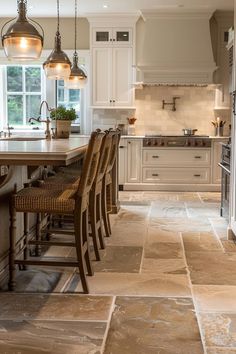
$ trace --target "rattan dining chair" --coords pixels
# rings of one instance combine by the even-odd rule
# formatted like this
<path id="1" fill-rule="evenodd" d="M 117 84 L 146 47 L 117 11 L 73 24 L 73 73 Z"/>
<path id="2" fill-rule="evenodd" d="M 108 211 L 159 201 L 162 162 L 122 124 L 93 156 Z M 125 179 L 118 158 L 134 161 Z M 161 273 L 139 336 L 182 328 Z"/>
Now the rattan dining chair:
<path id="1" fill-rule="evenodd" d="M 109 215 L 112 211 L 112 171 L 115 163 L 116 163 L 118 155 L 118 150 L 120 138 L 120 130 L 116 130 L 112 131 L 113 133 L 112 146 L 110 152 L 109 160 L 107 166 L 106 172 L 103 179 L 103 183 L 102 198 L 101 202 L 102 214 L 104 228 L 106 237 L 112 236 L 111 235 L 111 227 Z"/>
<path id="2" fill-rule="evenodd" d="M 101 209 L 101 205 L 103 186 L 103 182 L 104 176 L 107 170 L 108 163 L 110 158 L 110 153 L 112 146 L 113 139 L 115 132 L 111 131 L 106 131 L 101 147 L 98 167 L 96 175 L 94 179 L 89 198 L 89 223 L 91 228 L 91 232 L 96 260 L 100 260 L 98 241 L 99 241 L 101 249 L 105 249 L 105 244 L 103 234 L 102 213 Z M 51 190 L 55 189 L 57 190 L 72 189 L 76 189 L 78 184 L 80 180 L 80 172 L 76 170 L 68 169 L 64 169 L 63 171 L 58 173 L 54 176 L 49 177 L 42 181 L 41 182 L 41 187 Z M 52 227 L 47 230 L 52 233 L 56 231 L 62 234 L 64 233 L 63 227 L 58 230 L 54 230 L 56 229 Z M 64 218 L 64 222 L 66 221 Z"/>
<path id="3" fill-rule="evenodd" d="M 102 142 L 105 133 L 97 132 L 92 132 L 87 150 L 83 168 L 77 189 L 54 190 L 50 190 L 38 187 L 33 187 L 25 188 L 14 194 L 11 199 L 10 208 L 10 238 L 9 261 L 9 281 L 8 286 L 10 291 L 15 291 L 15 286 L 16 264 L 23 266 L 31 265 L 40 266 L 53 266 L 78 267 L 84 293 L 89 293 L 89 290 L 86 275 L 86 267 L 88 275 L 93 275 L 93 271 L 90 259 L 90 250 L 88 242 L 88 216 L 89 194 L 92 187 L 95 176 L 96 176 Z M 72 216 L 74 223 L 74 242 L 62 241 L 27 239 L 28 233 L 27 224 L 28 213 L 43 213 L 51 215 L 68 215 Z M 76 259 L 52 260 L 36 259 L 30 258 L 28 252 L 30 245 L 63 246 L 75 247 L 76 251 Z M 16 253 L 16 212 L 23 212 L 25 221 L 24 240 L 24 246 Z"/>

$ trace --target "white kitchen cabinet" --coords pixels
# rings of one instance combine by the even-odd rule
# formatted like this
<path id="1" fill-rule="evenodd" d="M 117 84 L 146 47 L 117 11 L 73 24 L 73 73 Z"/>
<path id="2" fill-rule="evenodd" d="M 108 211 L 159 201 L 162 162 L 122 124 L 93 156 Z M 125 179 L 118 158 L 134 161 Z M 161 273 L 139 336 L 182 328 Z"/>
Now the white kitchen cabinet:
<path id="1" fill-rule="evenodd" d="M 143 165 L 167 166 L 187 166 L 185 167 L 192 166 L 209 166 L 211 162 L 211 149 L 184 149 L 186 150 L 180 149 L 156 149 L 150 148 L 152 149 L 143 149 Z"/>
<path id="2" fill-rule="evenodd" d="M 119 166 L 118 183 L 119 185 L 123 185 L 126 181 L 126 174 L 127 170 L 126 167 L 127 149 L 127 139 L 122 138 L 120 139 L 119 150 Z"/>
<path id="3" fill-rule="evenodd" d="M 151 183 L 174 184 L 184 184 L 188 183 L 193 184 L 199 184 L 210 183 L 210 168 L 201 168 L 197 167 L 197 168 L 192 167 L 188 168 L 162 168 L 164 167 L 153 168 L 155 167 L 149 168 L 144 167 L 143 170 L 143 183 Z"/>
<path id="4" fill-rule="evenodd" d="M 212 169 L 212 183 L 219 184 L 221 183 L 221 169 L 218 165 L 218 164 L 221 160 L 222 144 L 224 142 L 226 143 L 228 140 L 228 138 L 223 138 L 218 138 L 217 139 L 213 141 L 212 146 L 213 160 Z"/>
<path id="5" fill-rule="evenodd" d="M 97 47 L 92 50 L 93 59 L 92 57 L 93 67 L 93 83 L 92 96 L 93 106 L 115 107 L 124 106 L 132 106 L 133 100 L 132 75 L 132 49 L 125 47 Z"/>
<path id="6" fill-rule="evenodd" d="M 92 45 L 95 46 L 123 46 L 121 47 L 127 46 L 131 46 L 133 38 L 132 37 L 132 29 L 127 27 L 128 28 L 112 28 L 98 27 L 94 27 L 92 30 Z"/>
<path id="7" fill-rule="evenodd" d="M 127 140 L 127 165 L 126 163 L 127 169 L 127 182 L 130 183 L 140 183 L 141 181 L 141 173 L 142 169 L 141 154 L 142 140 L 140 139 L 132 139 L 132 138 Z"/>

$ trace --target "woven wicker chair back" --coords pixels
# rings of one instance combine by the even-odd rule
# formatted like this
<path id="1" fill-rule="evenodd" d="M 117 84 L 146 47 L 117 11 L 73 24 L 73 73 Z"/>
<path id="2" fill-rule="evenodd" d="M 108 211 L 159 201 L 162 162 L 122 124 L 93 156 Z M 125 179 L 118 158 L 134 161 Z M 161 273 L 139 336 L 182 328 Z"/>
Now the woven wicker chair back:
<path id="1" fill-rule="evenodd" d="M 101 148 L 103 139 L 104 139 L 105 133 L 100 132 L 96 131 L 97 132 L 92 132 L 91 135 L 88 146 L 87 150 L 80 180 L 79 187 L 77 193 L 78 196 L 82 196 L 89 193 L 89 191 L 90 191 L 96 175 L 99 161 L 100 153 Z"/>

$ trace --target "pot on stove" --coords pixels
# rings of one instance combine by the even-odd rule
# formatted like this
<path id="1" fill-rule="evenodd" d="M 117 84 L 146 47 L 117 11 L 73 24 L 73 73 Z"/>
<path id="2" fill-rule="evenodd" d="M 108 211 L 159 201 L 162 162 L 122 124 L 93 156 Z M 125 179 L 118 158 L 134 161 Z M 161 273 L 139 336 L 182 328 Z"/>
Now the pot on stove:
<path id="1" fill-rule="evenodd" d="M 190 136 L 195 135 L 195 132 L 199 130 L 198 129 L 194 129 L 184 128 L 186 129 L 182 129 L 184 136 Z"/>

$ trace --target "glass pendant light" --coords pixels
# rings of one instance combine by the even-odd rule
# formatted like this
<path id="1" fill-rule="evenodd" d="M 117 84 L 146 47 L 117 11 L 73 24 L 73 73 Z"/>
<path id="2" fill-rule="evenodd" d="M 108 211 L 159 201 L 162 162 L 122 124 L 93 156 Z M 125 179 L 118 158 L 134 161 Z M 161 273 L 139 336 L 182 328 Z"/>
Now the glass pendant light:
<path id="1" fill-rule="evenodd" d="M 79 89 L 84 88 L 84 87 L 87 82 L 87 76 L 78 64 L 78 56 L 76 48 L 77 46 L 77 0 L 75 0 L 75 50 L 73 56 L 73 62 L 70 75 L 65 81 L 65 87 L 69 89 Z"/>
<path id="2" fill-rule="evenodd" d="M 17 4 L 18 18 L 14 23 L 10 25 L 5 34 L 3 34 L 4 29 L 7 24 L 14 20 L 7 21 L 2 28 L 1 33 L 2 43 L 5 53 L 9 60 L 34 60 L 40 57 L 43 45 L 43 39 L 44 33 L 42 27 L 35 21 L 28 19 L 26 15 L 27 0 L 17 0 Z M 30 21 L 39 26 L 39 27 L 42 32 L 42 36 L 38 31 Z"/>
<path id="3" fill-rule="evenodd" d="M 59 80 L 63 80 L 69 77 L 71 69 L 71 63 L 67 55 L 64 51 L 61 50 L 61 37 L 59 29 L 59 0 L 57 0 L 57 31 L 55 37 L 55 43 L 53 51 L 51 53 L 45 62 L 44 61 L 43 67 L 45 71 L 46 77 L 49 79 Z"/>

